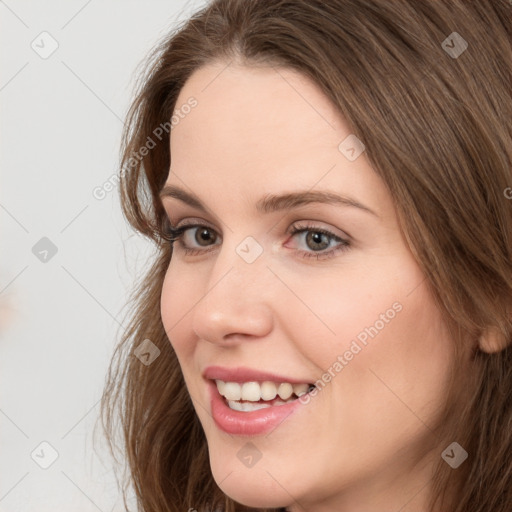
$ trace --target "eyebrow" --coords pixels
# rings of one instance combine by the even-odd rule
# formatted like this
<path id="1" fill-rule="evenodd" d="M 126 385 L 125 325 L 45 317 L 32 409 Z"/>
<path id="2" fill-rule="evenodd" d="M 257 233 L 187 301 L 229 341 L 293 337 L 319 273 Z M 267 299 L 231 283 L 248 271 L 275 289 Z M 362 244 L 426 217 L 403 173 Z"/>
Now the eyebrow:
<path id="1" fill-rule="evenodd" d="M 307 190 L 286 193 L 279 195 L 268 194 L 257 201 L 256 206 L 256 210 L 260 213 L 269 213 L 296 208 L 305 205 L 315 203 L 321 203 L 337 205 L 357 208 L 364 211 L 379 217 L 376 212 L 365 205 L 354 199 L 347 196 L 340 195 L 327 191 L 313 191 Z M 207 209 L 196 195 L 174 185 L 165 185 L 159 194 L 161 199 L 171 197 L 179 200 L 194 208 L 208 214 Z"/>

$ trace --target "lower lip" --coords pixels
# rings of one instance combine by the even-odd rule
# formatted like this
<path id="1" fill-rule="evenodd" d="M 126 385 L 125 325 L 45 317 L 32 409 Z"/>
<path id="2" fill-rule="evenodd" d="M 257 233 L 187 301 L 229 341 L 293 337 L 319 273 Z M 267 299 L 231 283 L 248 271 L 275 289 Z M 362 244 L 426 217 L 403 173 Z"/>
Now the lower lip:
<path id="1" fill-rule="evenodd" d="M 269 407 L 249 412 L 244 412 L 232 410 L 225 402 L 223 397 L 219 393 L 215 382 L 209 380 L 208 384 L 210 395 L 210 400 L 213 419 L 218 427 L 225 432 L 229 434 L 244 436 L 253 436 L 270 432 L 283 422 L 301 407 L 305 405 L 298 399 L 284 405 L 274 406 Z"/>

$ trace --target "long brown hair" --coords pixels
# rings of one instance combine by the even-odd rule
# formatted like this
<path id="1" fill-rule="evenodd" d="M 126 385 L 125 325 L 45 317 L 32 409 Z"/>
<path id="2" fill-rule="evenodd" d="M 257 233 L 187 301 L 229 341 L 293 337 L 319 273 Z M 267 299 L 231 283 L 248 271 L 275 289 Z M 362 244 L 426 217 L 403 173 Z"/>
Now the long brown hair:
<path id="1" fill-rule="evenodd" d="M 250 65 L 272 65 L 292 68 L 312 79 L 335 105 L 365 146 L 367 158 L 388 188 L 396 206 L 401 229 L 452 332 L 456 351 L 474 342 L 493 325 L 503 343 L 493 354 L 475 349 L 470 374 L 454 365 L 452 389 L 447 390 L 442 436 L 446 446 L 456 440 L 469 454 L 468 460 L 454 471 L 440 457 L 433 476 L 432 508 L 450 512 L 511 512 L 512 500 L 512 202 L 505 192 L 512 184 L 512 6 L 508 0 L 214 0 L 167 36 L 149 57 L 126 123 L 121 159 L 120 188 L 123 211 L 132 227 L 151 241 L 156 251 L 146 274 L 139 281 L 132 295 L 129 323 L 117 347 L 110 366 L 101 405 L 102 424 L 114 456 L 117 450 L 127 456 L 129 471 L 123 490 L 131 483 L 136 494 L 138 510 L 153 512 L 194 510 L 232 512 L 250 509 L 225 496 L 212 478 L 206 440 L 184 382 L 178 361 L 163 327 L 160 315 L 160 294 L 173 249 L 163 235 L 164 211 L 158 196 L 170 168 L 169 133 L 178 95 L 187 79 L 201 66 L 218 59 Z M 149 366 L 141 363 L 134 352 L 148 338 L 161 352 Z M 122 434 L 121 449 L 115 442 L 119 426 Z"/>

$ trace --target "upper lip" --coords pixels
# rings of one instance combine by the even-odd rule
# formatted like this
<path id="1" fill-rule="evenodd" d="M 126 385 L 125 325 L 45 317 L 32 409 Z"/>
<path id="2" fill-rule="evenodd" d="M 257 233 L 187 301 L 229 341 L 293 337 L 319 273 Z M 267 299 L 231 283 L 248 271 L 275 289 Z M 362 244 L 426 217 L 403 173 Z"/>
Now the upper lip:
<path id="1" fill-rule="evenodd" d="M 221 380 L 225 382 L 257 382 L 270 381 L 278 383 L 288 383 L 293 384 L 310 383 L 313 381 L 307 380 L 301 380 L 273 373 L 245 367 L 228 368 L 219 366 L 208 366 L 203 372 L 203 377 L 212 380 Z"/>

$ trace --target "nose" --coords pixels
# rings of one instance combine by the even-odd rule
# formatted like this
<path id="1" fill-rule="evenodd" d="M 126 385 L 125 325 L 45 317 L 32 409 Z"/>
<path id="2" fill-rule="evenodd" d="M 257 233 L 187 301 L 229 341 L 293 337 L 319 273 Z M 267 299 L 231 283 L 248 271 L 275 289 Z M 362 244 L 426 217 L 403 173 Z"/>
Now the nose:
<path id="1" fill-rule="evenodd" d="M 272 330 L 274 320 L 272 298 L 275 294 L 275 284 L 271 283 L 273 275 L 266 267 L 265 252 L 252 263 L 246 262 L 236 251 L 236 246 L 227 247 L 224 242 L 208 275 L 208 279 L 202 290 L 202 297 L 193 309 L 192 316 L 192 327 L 196 335 L 201 339 L 221 345 L 233 345 L 245 340 L 266 337 Z"/>

